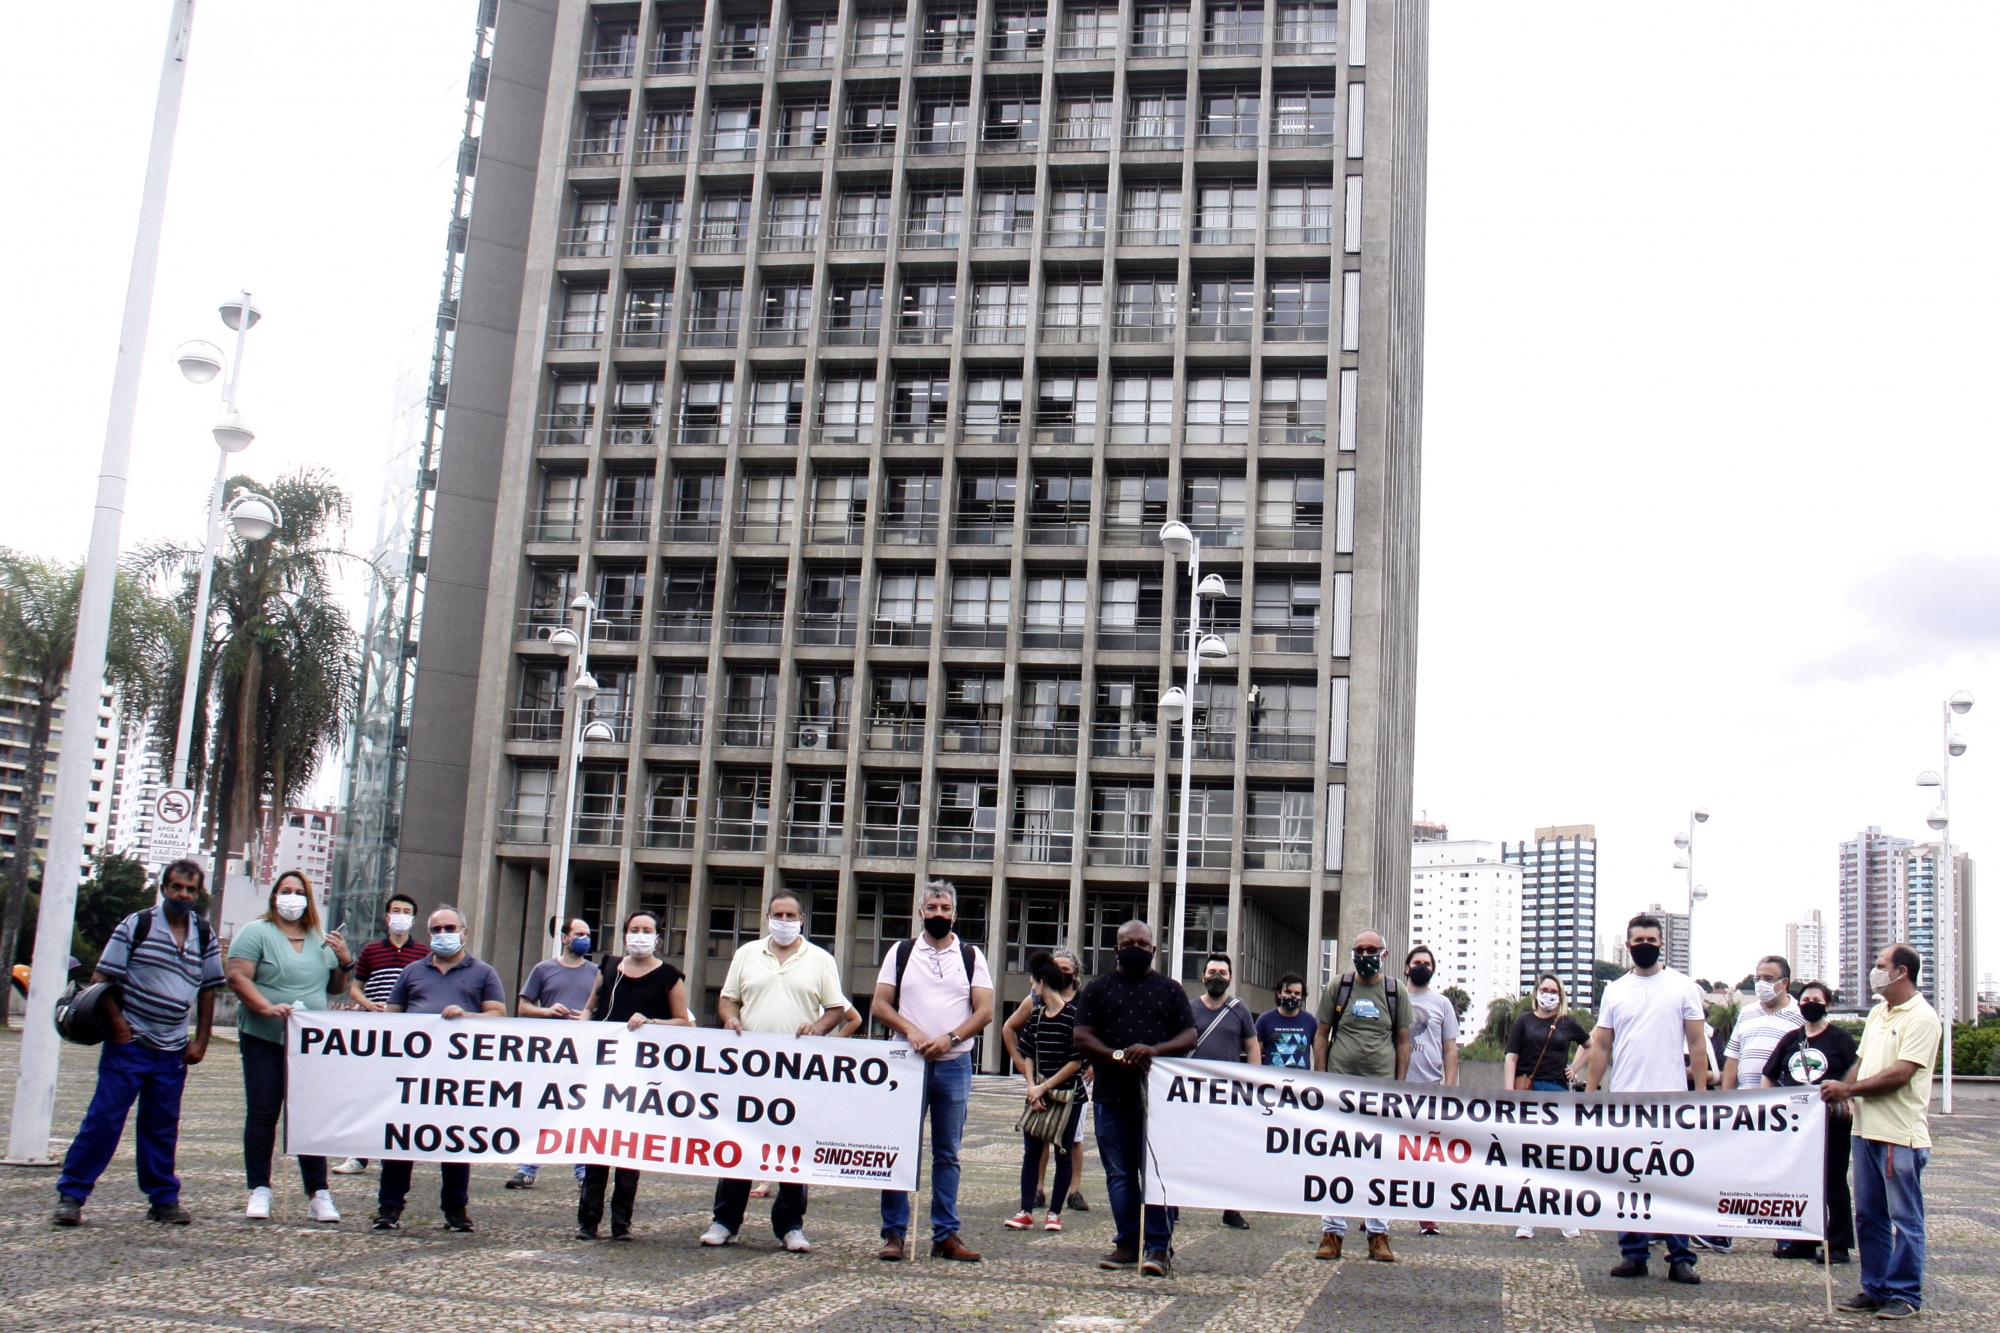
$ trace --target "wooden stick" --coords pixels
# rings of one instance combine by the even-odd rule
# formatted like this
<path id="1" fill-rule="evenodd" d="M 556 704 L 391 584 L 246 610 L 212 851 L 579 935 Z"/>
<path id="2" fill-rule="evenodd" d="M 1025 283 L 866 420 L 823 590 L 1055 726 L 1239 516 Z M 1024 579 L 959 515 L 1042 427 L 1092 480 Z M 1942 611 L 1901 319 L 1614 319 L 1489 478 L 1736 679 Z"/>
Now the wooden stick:
<path id="1" fill-rule="evenodd" d="M 1825 1286 L 1825 1297 L 1827 1312 L 1830 1318 L 1835 1316 L 1833 1290 L 1831 1278 L 1830 1240 L 1823 1239 L 1820 1247 Z"/>

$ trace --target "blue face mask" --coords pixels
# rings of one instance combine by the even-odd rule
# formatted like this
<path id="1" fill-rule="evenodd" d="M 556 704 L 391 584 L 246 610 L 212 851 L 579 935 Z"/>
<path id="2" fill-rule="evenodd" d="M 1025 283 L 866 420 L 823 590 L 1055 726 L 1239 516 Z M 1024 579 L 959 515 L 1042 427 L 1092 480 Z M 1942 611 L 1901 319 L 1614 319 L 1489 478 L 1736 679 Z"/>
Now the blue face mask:
<path id="1" fill-rule="evenodd" d="M 589 935 L 572 938 L 570 942 L 570 951 L 578 955 L 585 955 L 590 952 L 592 940 Z"/>
<path id="2" fill-rule="evenodd" d="M 194 905 L 193 899 L 182 899 L 169 895 L 163 895 L 161 902 L 166 914 L 172 918 L 179 918 L 187 916 L 192 910 Z"/>

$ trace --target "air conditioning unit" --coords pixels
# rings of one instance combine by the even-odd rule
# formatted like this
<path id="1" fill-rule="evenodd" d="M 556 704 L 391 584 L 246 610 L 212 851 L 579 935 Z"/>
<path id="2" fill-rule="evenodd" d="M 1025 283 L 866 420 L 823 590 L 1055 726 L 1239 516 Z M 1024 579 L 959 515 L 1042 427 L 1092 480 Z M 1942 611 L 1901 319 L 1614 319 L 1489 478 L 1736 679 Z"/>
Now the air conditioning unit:
<path id="1" fill-rule="evenodd" d="M 797 739 L 797 748 L 804 750 L 817 750 L 822 751 L 828 749 L 829 736 L 826 730 L 819 727 L 808 726 L 800 728 Z"/>

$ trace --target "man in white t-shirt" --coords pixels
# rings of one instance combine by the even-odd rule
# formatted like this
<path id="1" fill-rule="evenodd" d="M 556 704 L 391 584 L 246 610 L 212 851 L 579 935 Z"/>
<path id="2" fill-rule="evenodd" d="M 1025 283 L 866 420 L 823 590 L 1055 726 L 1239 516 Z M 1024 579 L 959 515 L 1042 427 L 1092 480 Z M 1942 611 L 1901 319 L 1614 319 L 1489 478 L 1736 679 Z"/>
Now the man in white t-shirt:
<path id="1" fill-rule="evenodd" d="M 922 896 L 922 936 L 900 942 L 883 961 L 873 998 L 872 1015 L 902 1037 L 925 1062 L 924 1103 L 931 1130 L 932 1257 L 975 1263 L 982 1257 L 962 1243 L 956 1201 L 960 1177 L 959 1152 L 971 1089 L 973 1039 L 993 1019 L 995 987 L 982 951 L 955 936 L 956 889 L 948 880 L 930 882 Z M 881 1260 L 904 1260 L 911 1210 L 909 1192 L 886 1190 L 881 1194 Z"/>
<path id="2" fill-rule="evenodd" d="M 1663 928 L 1659 919 L 1642 913 L 1627 924 L 1627 949 L 1635 967 L 1606 988 L 1590 1046 L 1588 1090 L 1617 1092 L 1684 1091 L 1708 1086 L 1708 1050 L 1703 1003 L 1691 978 L 1662 964 Z M 1609 1271 L 1611 1276 L 1634 1278 L 1646 1276 L 1651 1242 L 1656 1239 L 1666 1242 L 1670 1281 L 1697 1285 L 1696 1258 L 1686 1236 L 1623 1232 L 1618 1234 L 1623 1261 Z"/>

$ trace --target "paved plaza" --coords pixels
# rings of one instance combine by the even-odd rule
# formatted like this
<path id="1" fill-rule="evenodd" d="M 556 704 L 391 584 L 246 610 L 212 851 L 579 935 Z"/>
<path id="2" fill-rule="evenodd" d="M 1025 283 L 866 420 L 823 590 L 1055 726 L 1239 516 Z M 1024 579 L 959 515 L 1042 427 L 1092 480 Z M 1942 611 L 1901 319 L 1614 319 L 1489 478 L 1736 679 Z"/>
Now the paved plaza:
<path id="1" fill-rule="evenodd" d="M 234 1045 L 220 1041 L 190 1081 L 179 1157 L 192 1228 L 152 1226 L 134 1182 L 129 1135 L 76 1231 L 49 1227 L 54 1171 L 0 1168 L 0 1328 L 12 1330 L 389 1330 L 650 1328 L 730 1333 L 928 1331 L 1113 1333 L 1132 1328 L 1247 1333 L 1353 1328 L 1385 1333 L 1594 1333 L 1598 1330 L 1786 1330 L 1826 1326 L 1883 1327 L 1875 1321 L 1825 1315 L 1819 1268 L 1768 1258 L 1768 1243 L 1739 1242 L 1738 1254 L 1702 1257 L 1700 1289 L 1668 1287 L 1659 1261 L 1645 1283 L 1607 1278 L 1617 1250 L 1607 1234 L 1566 1242 L 1552 1229 L 1518 1242 L 1509 1229 L 1446 1225 L 1436 1239 L 1395 1224 L 1395 1266 L 1350 1257 L 1339 1264 L 1312 1260 L 1313 1219 L 1254 1215 L 1249 1233 L 1225 1231 L 1212 1212 L 1183 1217 L 1174 1277 L 1160 1281 L 1096 1268 L 1111 1239 L 1101 1170 L 1093 1150 L 1084 1186 L 1092 1211 L 1068 1216 L 1063 1234 L 1006 1232 L 1000 1222 L 1014 1210 L 1020 1148 L 1010 1129 L 1017 1103 L 1001 1080 L 980 1080 L 967 1133 L 961 1209 L 967 1242 L 986 1256 L 982 1264 L 877 1263 L 876 1195 L 855 1190 L 817 1189 L 807 1221 L 812 1255 L 782 1253 L 756 1200 L 743 1244 L 716 1252 L 698 1247 L 712 1189 L 704 1179 L 650 1175 L 642 1182 L 632 1245 L 572 1241 L 575 1193 L 566 1169 L 546 1169 L 536 1191 L 506 1192 L 501 1167 L 474 1168 L 471 1236 L 437 1230 L 436 1169 L 420 1166 L 402 1233 L 369 1230 L 376 1176 L 335 1178 L 341 1226 L 306 1223 L 295 1171 L 280 1180 L 276 1219 L 258 1224 L 242 1219 L 240 1078 Z M 1939 1143 L 1928 1177 L 1931 1245 L 1925 1326 L 2000 1329 L 2000 1103 L 1981 1088 L 1961 1100 L 1961 1115 L 1932 1122 Z M 56 1116 L 57 1135 L 72 1134 L 90 1093 L 94 1054 L 67 1047 Z M 0 1089 L 11 1095 L 18 1035 L 0 1035 Z M 1837 1295 L 1854 1289 L 1856 1268 L 1835 1269 Z"/>

